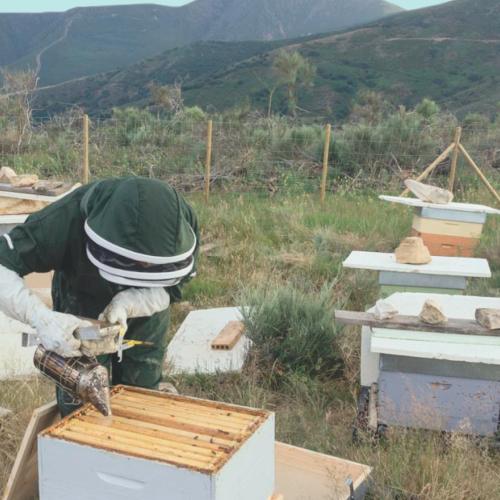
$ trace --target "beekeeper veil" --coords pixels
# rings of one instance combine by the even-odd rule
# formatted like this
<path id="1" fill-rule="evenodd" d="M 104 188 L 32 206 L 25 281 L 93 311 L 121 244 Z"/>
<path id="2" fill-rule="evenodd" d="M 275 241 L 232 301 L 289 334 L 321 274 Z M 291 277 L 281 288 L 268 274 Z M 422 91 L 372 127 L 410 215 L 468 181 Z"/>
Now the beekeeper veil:
<path id="1" fill-rule="evenodd" d="M 123 180 L 107 180 L 96 183 L 83 198 L 81 208 L 85 220 L 86 250 L 88 258 L 98 269 L 101 276 L 107 281 L 122 285 L 138 287 L 171 287 L 177 285 L 185 278 L 193 274 L 195 251 L 197 247 L 197 238 L 187 218 L 185 207 L 179 194 L 165 183 L 156 180 L 134 177 Z"/>

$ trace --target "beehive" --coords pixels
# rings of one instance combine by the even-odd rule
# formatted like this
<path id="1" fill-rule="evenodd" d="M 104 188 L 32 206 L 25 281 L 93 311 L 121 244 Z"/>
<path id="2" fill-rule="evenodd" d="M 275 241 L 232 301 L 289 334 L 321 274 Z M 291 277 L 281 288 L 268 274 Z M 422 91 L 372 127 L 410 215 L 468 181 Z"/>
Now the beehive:
<path id="1" fill-rule="evenodd" d="M 220 500 L 234 499 L 265 500 L 272 495 L 274 487 L 274 415 L 269 412 L 117 385 L 111 396 L 113 417 L 103 417 L 92 407 L 88 405 L 45 431 L 38 437 L 40 489 L 41 500 L 68 498 L 75 500 L 119 499 Z"/>

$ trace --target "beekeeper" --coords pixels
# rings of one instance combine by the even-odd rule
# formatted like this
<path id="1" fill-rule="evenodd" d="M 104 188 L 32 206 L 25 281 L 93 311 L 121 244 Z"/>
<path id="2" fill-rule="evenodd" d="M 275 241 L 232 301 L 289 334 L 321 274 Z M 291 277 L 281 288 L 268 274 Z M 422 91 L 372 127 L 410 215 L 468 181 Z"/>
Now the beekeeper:
<path id="1" fill-rule="evenodd" d="M 127 327 L 126 338 L 154 343 L 154 347 L 138 347 L 125 351 L 121 364 L 115 355 L 101 361 L 111 367 L 113 385 L 120 383 L 154 389 L 161 379 L 171 301 L 180 299 L 182 283 L 194 275 L 199 242 L 198 224 L 194 211 L 173 188 L 160 181 L 136 177 L 99 181 L 82 187 L 33 215 L 0 239 L 0 309 L 7 315 L 33 327 L 45 348 L 66 357 L 80 356 L 80 342 L 73 335 L 75 329 L 86 324 L 76 316 L 101 319 Z M 48 272 L 55 271 L 52 286 L 53 312 L 25 286 L 22 277 L 33 272 Z M 70 395 L 58 389 L 57 398 L 62 414 L 68 414 L 77 404 Z"/>

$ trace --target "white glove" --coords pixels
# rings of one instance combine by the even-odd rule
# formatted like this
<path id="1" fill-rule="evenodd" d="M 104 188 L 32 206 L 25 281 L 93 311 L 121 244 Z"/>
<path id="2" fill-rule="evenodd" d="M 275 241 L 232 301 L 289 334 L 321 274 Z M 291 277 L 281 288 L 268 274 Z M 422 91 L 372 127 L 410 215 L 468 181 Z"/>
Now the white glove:
<path id="1" fill-rule="evenodd" d="M 31 326 L 36 330 L 40 340 L 46 349 L 53 351 L 65 357 L 73 357 L 80 356 L 80 341 L 75 338 L 73 334 L 78 327 L 91 326 L 89 322 L 81 320 L 71 315 L 51 311 L 34 293 L 25 286 L 23 279 L 14 272 L 0 265 L 0 310 L 9 316 Z"/>
<path id="2" fill-rule="evenodd" d="M 135 288 L 131 288 L 117 294 L 99 317 L 99 320 L 108 322 L 112 324 L 119 323 L 125 330 L 127 326 L 127 320 L 131 318 L 148 317 L 158 312 L 168 309 L 170 302 L 170 295 L 162 288 L 145 288 L 139 289 Z"/>

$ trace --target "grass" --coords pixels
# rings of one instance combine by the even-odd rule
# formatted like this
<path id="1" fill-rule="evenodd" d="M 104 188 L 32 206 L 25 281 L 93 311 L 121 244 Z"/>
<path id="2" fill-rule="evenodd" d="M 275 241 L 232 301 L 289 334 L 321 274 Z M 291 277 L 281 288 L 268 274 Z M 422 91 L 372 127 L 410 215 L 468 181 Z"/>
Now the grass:
<path id="1" fill-rule="evenodd" d="M 329 197 L 322 209 L 316 196 L 276 196 L 271 199 L 264 195 L 214 195 L 207 206 L 196 194 L 191 200 L 201 219 L 204 243 L 212 246 L 201 258 L 198 277 L 185 287 L 184 302 L 173 306 L 172 334 L 191 308 L 239 305 L 242 297 L 256 297 L 276 301 L 276 295 L 285 294 L 279 301 L 302 313 L 286 327 L 293 333 L 293 324 L 319 324 L 306 315 L 319 304 L 324 304 L 326 319 L 335 305 L 362 310 L 377 298 L 376 276 L 369 272 L 343 271 L 341 261 L 354 249 L 389 251 L 410 231 L 411 210 L 381 202 L 368 193 L 339 193 Z M 325 328 L 326 336 L 320 336 L 317 345 L 326 345 L 334 337 L 333 349 L 343 366 L 341 372 L 326 369 L 323 374 L 303 368 L 311 365 L 310 358 L 298 356 L 297 370 L 291 361 L 280 374 L 279 383 L 270 375 L 269 363 L 259 358 L 259 351 L 251 356 L 243 373 L 217 376 L 167 377 L 184 394 L 270 409 L 277 413 L 277 439 L 286 442 L 368 464 L 374 468 L 370 496 L 375 499 L 491 499 L 500 497 L 500 457 L 482 440 L 473 440 L 460 435 L 447 435 L 426 431 L 392 429 L 385 441 L 375 443 L 366 435 L 355 446 L 351 439 L 351 427 L 355 414 L 359 375 L 359 333 L 352 328 L 330 332 Z M 48 383 L 33 381 L 0 383 L 0 405 L 14 409 L 14 417 L 0 424 L 0 488 L 4 485 L 24 429 L 33 408 L 54 396 Z M 468 293 L 499 296 L 500 268 L 500 240 L 499 221 L 489 217 L 478 256 L 489 257 L 493 272 L 492 280 L 472 280 Z M 489 199 L 473 192 L 466 199 L 489 203 Z"/>

